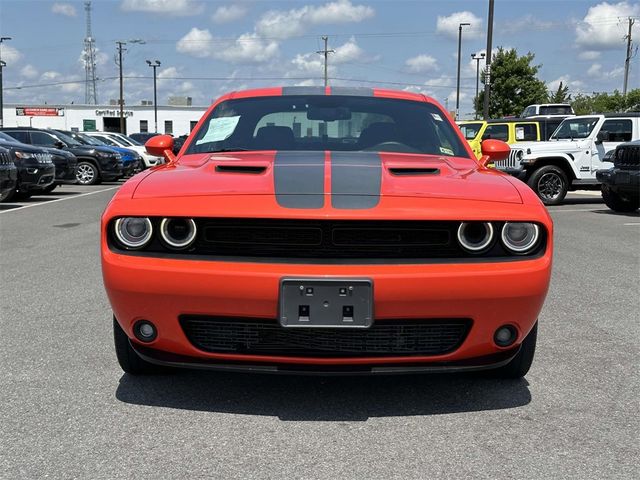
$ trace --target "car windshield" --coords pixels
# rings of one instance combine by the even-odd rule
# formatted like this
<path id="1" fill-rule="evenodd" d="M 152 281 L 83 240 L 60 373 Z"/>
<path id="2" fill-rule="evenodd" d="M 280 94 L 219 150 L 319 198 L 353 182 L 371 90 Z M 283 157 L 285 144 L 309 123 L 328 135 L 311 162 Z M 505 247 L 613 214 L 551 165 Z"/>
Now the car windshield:
<path id="1" fill-rule="evenodd" d="M 97 139 L 110 146 L 122 147 L 124 146 L 119 140 L 109 136 L 92 136 L 92 137 Z"/>
<path id="2" fill-rule="evenodd" d="M 587 118 L 577 118 L 565 119 L 556 130 L 551 137 L 551 139 L 578 139 L 587 138 L 591 133 L 593 129 L 598 122 L 598 117 L 589 117 Z"/>
<path id="3" fill-rule="evenodd" d="M 75 146 L 82 145 L 82 143 L 67 135 L 60 132 L 54 132 L 54 135 L 60 140 L 69 145 Z"/>
<path id="4" fill-rule="evenodd" d="M 567 105 L 554 105 L 550 106 L 541 106 L 539 113 L 541 115 L 570 115 L 573 113 L 571 107 Z"/>
<path id="5" fill-rule="evenodd" d="M 467 123 L 459 125 L 464 137 L 468 140 L 472 140 L 476 138 L 479 132 L 482 127 L 482 123 Z"/>
<path id="6" fill-rule="evenodd" d="M 141 146 L 142 144 L 134 140 L 129 137 L 122 135 L 117 135 L 116 137 L 120 142 L 124 144 L 124 146 Z"/>
<path id="7" fill-rule="evenodd" d="M 96 146 L 106 146 L 107 144 L 99 139 L 98 138 L 87 135 L 81 134 L 76 134 L 76 138 L 80 141 L 86 144 Z"/>
<path id="8" fill-rule="evenodd" d="M 365 151 L 413 153 L 468 157 L 468 153 L 459 136 L 443 112 L 431 103 L 377 97 L 349 96 L 292 95 L 288 96 L 258 97 L 224 101 L 213 110 L 197 132 L 186 153 L 196 153 L 247 150 L 331 151 Z"/>

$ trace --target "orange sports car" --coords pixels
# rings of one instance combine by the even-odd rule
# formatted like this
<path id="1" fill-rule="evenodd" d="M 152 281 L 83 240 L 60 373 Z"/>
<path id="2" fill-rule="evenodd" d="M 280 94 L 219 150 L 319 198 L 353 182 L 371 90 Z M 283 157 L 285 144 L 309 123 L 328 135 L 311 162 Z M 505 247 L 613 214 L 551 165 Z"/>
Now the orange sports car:
<path id="1" fill-rule="evenodd" d="M 340 87 L 283 87 L 229 93 L 215 102 L 199 122 L 177 156 L 173 156 L 171 136 L 157 136 L 146 142 L 149 153 L 167 157 L 167 163 L 134 176 L 119 189 L 102 216 L 101 248 L 104 283 L 113 311 L 116 354 L 123 371 L 141 375 L 168 366 L 271 372 L 374 373 L 455 371 L 491 369 L 500 377 L 524 377 L 531 365 L 535 349 L 538 317 L 548 290 L 552 261 L 552 220 L 539 199 L 524 183 L 485 165 L 506 158 L 510 147 L 496 139 L 483 142 L 483 157 L 478 160 L 442 106 L 420 94 L 390 90 Z"/>

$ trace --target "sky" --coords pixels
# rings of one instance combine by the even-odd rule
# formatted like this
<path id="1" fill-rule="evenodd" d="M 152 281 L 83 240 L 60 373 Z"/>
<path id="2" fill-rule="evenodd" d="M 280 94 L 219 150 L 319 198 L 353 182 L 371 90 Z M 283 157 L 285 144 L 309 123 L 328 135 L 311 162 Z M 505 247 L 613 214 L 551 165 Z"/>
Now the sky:
<path id="1" fill-rule="evenodd" d="M 207 105 L 224 92 L 239 89 L 280 85 L 322 85 L 323 79 L 322 35 L 329 36 L 329 73 L 331 85 L 370 86 L 416 91 L 430 95 L 450 109 L 455 107 L 458 28 L 460 22 L 470 23 L 462 36 L 460 107 L 461 117 L 471 117 L 476 80 L 476 63 L 470 55 L 485 52 L 488 0 L 448 1 L 416 0 L 412 1 L 332 0 L 269 1 L 259 0 L 93 0 L 92 5 L 92 33 L 97 50 L 98 102 L 104 104 L 118 97 L 118 68 L 115 62 L 116 41 L 141 40 L 145 43 L 129 43 L 124 55 L 125 103 L 130 106 L 153 98 L 152 69 L 144 62 L 158 60 L 158 104 L 166 104 L 168 96 L 191 96 L 195 105 Z M 538 75 L 553 90 L 562 81 L 573 94 L 622 90 L 628 16 L 637 18 L 632 33 L 635 45 L 640 45 L 640 1 L 601 2 L 585 0 L 495 0 L 493 47 L 516 48 L 519 54 L 535 53 L 535 63 L 542 66 Z M 0 0 L 0 36 L 13 38 L 1 44 L 0 56 L 7 64 L 4 70 L 4 102 L 26 104 L 85 103 L 83 44 L 86 31 L 84 1 Z M 640 54 L 632 59 L 628 87 L 640 88 Z"/>

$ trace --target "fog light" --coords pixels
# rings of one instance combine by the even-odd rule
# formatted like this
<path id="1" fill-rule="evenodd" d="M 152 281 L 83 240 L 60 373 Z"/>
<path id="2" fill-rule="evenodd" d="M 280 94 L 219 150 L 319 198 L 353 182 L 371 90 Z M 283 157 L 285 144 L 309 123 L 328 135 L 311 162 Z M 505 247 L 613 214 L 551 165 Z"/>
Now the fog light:
<path id="1" fill-rule="evenodd" d="M 157 336 L 157 330 L 151 322 L 144 320 L 139 320 L 134 326 L 133 331 L 135 336 L 139 341 L 147 343 L 153 341 Z"/>
<path id="2" fill-rule="evenodd" d="M 516 328 L 511 325 L 504 325 L 496 330 L 494 336 L 494 340 L 495 344 L 501 347 L 507 347 L 513 344 L 517 338 L 517 332 Z"/>

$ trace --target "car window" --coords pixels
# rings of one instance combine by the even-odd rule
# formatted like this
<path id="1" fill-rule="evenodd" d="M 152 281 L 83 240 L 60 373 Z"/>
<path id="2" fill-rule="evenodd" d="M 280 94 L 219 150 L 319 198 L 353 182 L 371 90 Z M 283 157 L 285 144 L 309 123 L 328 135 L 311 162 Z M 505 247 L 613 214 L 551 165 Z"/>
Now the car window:
<path id="1" fill-rule="evenodd" d="M 351 96 L 293 96 L 258 97 L 224 101 L 215 108 L 196 133 L 187 153 L 196 153 L 225 150 L 364 151 L 386 151 L 469 157 L 468 153 L 456 131 L 442 111 L 434 105 L 429 103 L 397 99 Z"/>
<path id="2" fill-rule="evenodd" d="M 540 115 L 570 115 L 573 113 L 570 106 L 556 105 L 550 106 L 540 106 Z"/>
<path id="3" fill-rule="evenodd" d="M 31 131 L 31 143 L 35 145 L 50 147 L 54 147 L 60 141 L 53 136 L 45 132 Z"/>
<path id="4" fill-rule="evenodd" d="M 632 140 L 632 121 L 628 119 L 607 119 L 603 124 L 601 131 L 605 131 L 608 132 L 608 141 L 613 142 L 626 142 Z"/>
<path id="5" fill-rule="evenodd" d="M 9 130 L 4 132 L 5 133 L 11 137 L 19 142 L 26 143 L 30 143 L 28 132 L 24 131 L 13 131 Z"/>
<path id="6" fill-rule="evenodd" d="M 537 125 L 530 123 L 521 124 L 515 123 L 515 137 L 516 141 L 538 141 L 537 129 Z"/>
<path id="7" fill-rule="evenodd" d="M 465 139 L 470 140 L 474 140 L 477 136 L 482 127 L 483 123 L 467 123 L 459 125 Z"/>
<path id="8" fill-rule="evenodd" d="M 509 136 L 508 125 L 504 124 L 492 124 L 488 125 L 483 134 L 483 139 L 495 139 L 504 141 L 508 141 Z"/>

